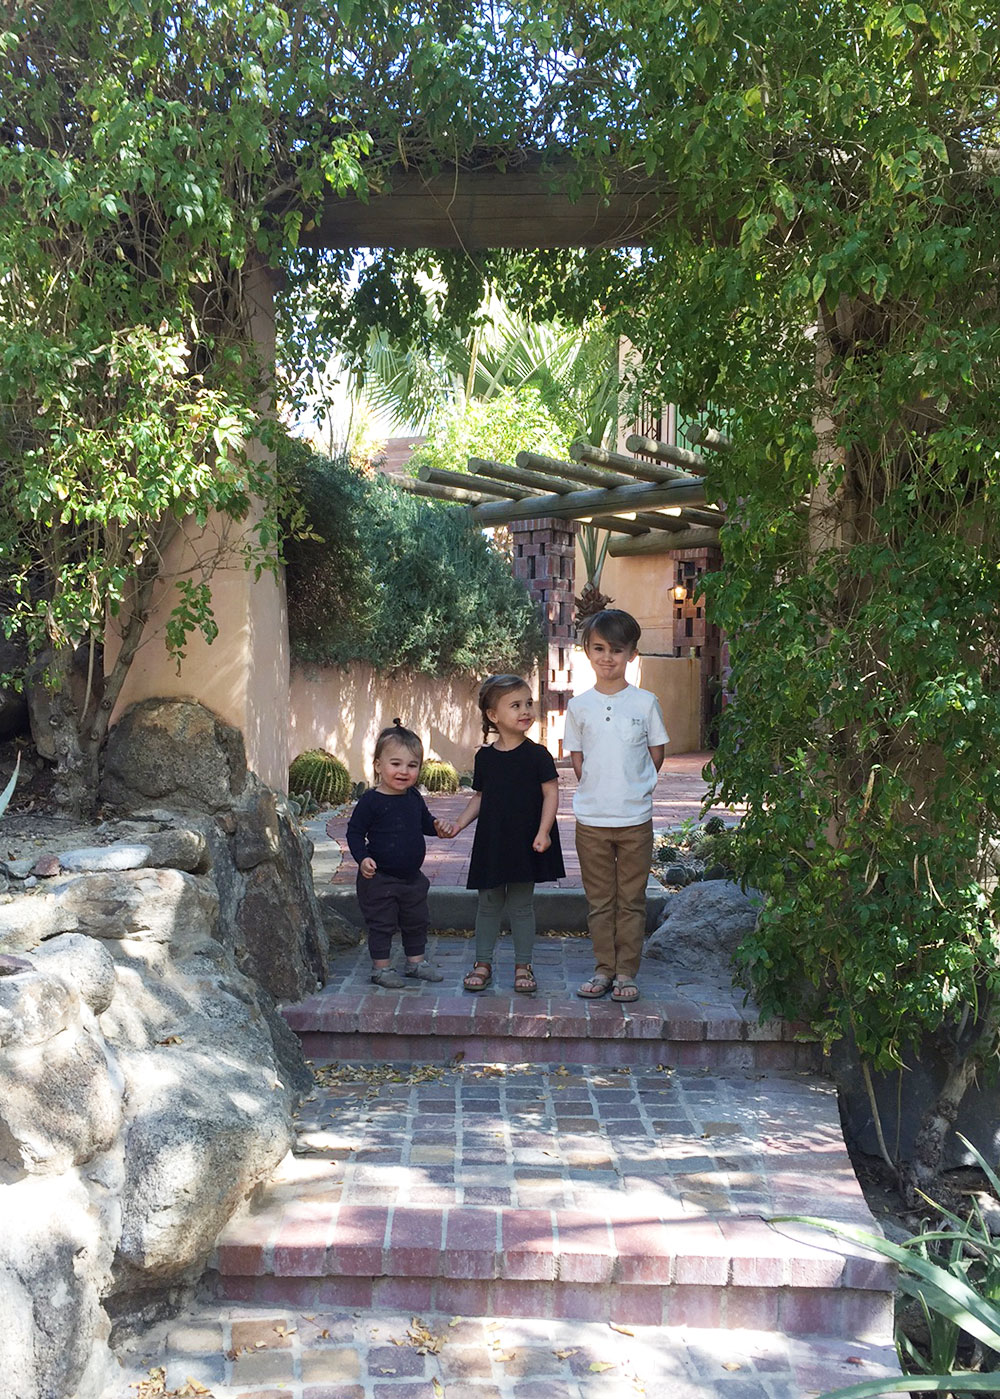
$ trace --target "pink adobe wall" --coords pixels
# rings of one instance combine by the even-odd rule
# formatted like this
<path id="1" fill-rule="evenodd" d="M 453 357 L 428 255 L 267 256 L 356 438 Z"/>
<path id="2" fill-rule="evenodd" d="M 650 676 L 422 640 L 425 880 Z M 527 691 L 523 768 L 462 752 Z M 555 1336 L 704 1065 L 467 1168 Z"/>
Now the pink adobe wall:
<path id="1" fill-rule="evenodd" d="M 372 755 L 378 732 L 398 717 L 422 738 L 426 756 L 451 762 L 460 773 L 470 772 L 481 735 L 477 698 L 479 682 L 471 677 L 435 678 L 416 675 L 382 676 L 367 664 L 354 663 L 344 668 L 292 665 L 288 709 L 289 758 L 313 748 L 323 748 L 344 760 L 354 781 L 372 781 Z"/>
<path id="2" fill-rule="evenodd" d="M 202 530 L 192 520 L 165 557 L 163 575 L 141 646 L 131 667 L 113 718 L 132 702 L 151 697 L 185 697 L 195 699 L 244 732 L 248 764 L 272 788 L 287 789 L 289 656 L 287 614 L 283 576 L 264 573 L 258 582 L 244 567 L 239 547 L 252 521 L 239 524 L 213 516 Z M 199 635 L 192 635 L 179 670 L 164 646 L 164 625 L 171 609 L 174 580 L 183 573 L 199 580 L 204 576 L 205 562 L 221 552 L 222 562 L 211 575 L 212 607 L 218 627 L 218 638 L 210 645 Z M 251 300 L 255 338 L 263 356 L 273 358 L 274 325 L 271 284 L 263 268 L 249 283 L 247 294 Z M 113 663 L 116 641 L 110 626 L 106 641 L 109 663 Z"/>
<path id="3" fill-rule="evenodd" d="M 264 573 L 256 583 L 238 556 L 212 576 L 212 605 L 219 631 L 214 643 L 208 644 L 200 634 L 192 634 L 179 669 L 164 646 L 164 627 L 172 605 L 173 575 L 193 566 L 203 552 L 218 547 L 225 530 L 221 522 L 211 520 L 204 531 L 189 527 L 168 554 L 164 568 L 166 578 L 157 595 L 141 645 L 129 671 L 113 720 L 130 704 L 149 697 L 181 697 L 195 699 L 244 732 L 248 764 L 269 786 L 286 790 L 288 759 L 287 717 L 289 661 L 287 619 L 283 578 Z M 108 663 L 113 663 L 116 641 L 109 627 L 107 639 Z"/>

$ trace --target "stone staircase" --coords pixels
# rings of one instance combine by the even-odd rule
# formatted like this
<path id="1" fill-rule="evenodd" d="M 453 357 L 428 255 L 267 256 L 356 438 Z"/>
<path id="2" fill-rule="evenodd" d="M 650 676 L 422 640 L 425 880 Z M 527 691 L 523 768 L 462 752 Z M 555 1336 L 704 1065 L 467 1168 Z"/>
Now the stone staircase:
<path id="1" fill-rule="evenodd" d="M 753 1389 L 724 1389 L 711 1380 L 683 1394 L 805 1395 L 897 1370 L 892 1346 L 893 1270 L 869 1254 L 806 1225 L 767 1222 L 777 1215 L 814 1215 L 875 1229 L 843 1144 L 833 1086 L 817 1073 L 817 1052 L 787 1025 L 763 1023 L 728 983 L 695 977 L 683 984 L 654 962 L 641 968 L 642 1000 L 631 1006 L 577 1000 L 573 989 L 591 969 L 589 942 L 579 938 L 541 938 L 534 963 L 541 989 L 535 998 L 512 995 L 510 944 L 500 944 L 497 983 L 477 998 L 460 991 L 461 974 L 471 962 L 471 943 L 439 936 L 429 950 L 446 979 L 396 993 L 372 990 L 363 951 L 341 954 L 327 990 L 285 1011 L 317 1069 L 317 1092 L 302 1110 L 297 1149 L 252 1209 L 231 1222 L 216 1250 L 214 1288 L 221 1303 L 315 1314 L 337 1312 L 532 1319 L 557 1328 L 575 1322 L 706 1338 L 760 1335 L 781 1340 L 789 1372 Z M 473 1386 L 453 1392 L 462 1399 L 492 1399 L 506 1390 Z"/>

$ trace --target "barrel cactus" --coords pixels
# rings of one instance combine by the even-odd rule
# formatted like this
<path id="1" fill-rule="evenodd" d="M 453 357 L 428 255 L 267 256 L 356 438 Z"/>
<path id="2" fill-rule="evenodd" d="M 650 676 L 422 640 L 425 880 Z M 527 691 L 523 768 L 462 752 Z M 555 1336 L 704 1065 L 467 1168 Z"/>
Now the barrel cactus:
<path id="1" fill-rule="evenodd" d="M 298 797 L 308 793 L 320 807 L 341 805 L 349 799 L 352 784 L 347 767 L 335 756 L 323 750 L 311 750 L 297 756 L 290 765 L 288 779 L 289 796 Z"/>
<path id="2" fill-rule="evenodd" d="M 420 781 L 427 791 L 451 793 L 456 792 L 459 787 L 459 777 L 457 771 L 453 765 L 445 761 L 427 760 L 423 765 L 420 776 Z"/>

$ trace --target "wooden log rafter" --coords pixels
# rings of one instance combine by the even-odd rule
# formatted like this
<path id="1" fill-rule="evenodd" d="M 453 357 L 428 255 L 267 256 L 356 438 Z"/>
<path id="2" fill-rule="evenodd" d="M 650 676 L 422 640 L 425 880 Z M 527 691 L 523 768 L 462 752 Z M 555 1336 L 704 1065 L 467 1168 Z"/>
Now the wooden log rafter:
<path id="1" fill-rule="evenodd" d="M 674 534 L 666 535 L 651 532 L 639 538 L 633 538 L 618 534 L 612 534 L 608 552 L 613 557 L 672 553 L 678 550 L 720 546 L 719 533 L 717 529 L 695 526 Z"/>
<path id="2" fill-rule="evenodd" d="M 701 506 L 706 504 L 705 488 L 701 480 L 655 484 L 636 483 L 607 490 L 599 489 L 575 491 L 569 493 L 527 498 L 517 502 L 496 502 L 474 505 L 469 512 L 472 519 L 481 524 L 494 524 L 535 517 L 573 518 L 592 517 L 597 514 L 628 512 L 663 506 Z"/>
<path id="3" fill-rule="evenodd" d="M 692 473 L 653 462 L 645 461 L 590 444 L 583 440 L 572 443 L 569 454 L 574 461 L 584 462 L 596 466 L 605 466 L 613 470 L 619 471 L 632 478 L 656 483 L 669 480 L 689 479 Z"/>
<path id="4" fill-rule="evenodd" d="M 517 500 L 529 496 L 533 493 L 531 487 L 503 482 L 470 472 L 466 473 L 425 466 L 419 469 L 416 479 L 430 484 L 455 487 L 460 489 L 480 491 L 484 495 Z"/>
<path id="5" fill-rule="evenodd" d="M 683 468 L 689 473 L 700 476 L 705 475 L 711 467 L 705 456 L 650 437 L 633 434 L 626 439 L 626 446 L 629 452 L 641 453 Z"/>
<path id="6" fill-rule="evenodd" d="M 725 511 L 706 503 L 704 479 L 687 471 L 652 465 L 656 480 L 610 469 L 617 462 L 632 464 L 633 459 L 581 442 L 573 444 L 570 462 L 527 451 L 518 454 L 516 467 L 478 457 L 469 458 L 467 473 L 422 467 L 416 478 L 393 473 L 390 477 L 403 491 L 466 507 L 475 524 L 489 527 L 532 518 L 574 519 L 609 531 L 612 535 L 611 553 L 659 553 L 718 543 L 718 529 L 725 521 Z M 697 455 L 648 438 L 632 437 L 628 444 L 631 450 L 664 449 L 691 459 Z M 596 459 L 584 461 L 584 452 Z"/>
<path id="7" fill-rule="evenodd" d="M 725 434 L 711 427 L 701 424 L 695 424 L 688 428 L 687 433 L 689 440 L 699 446 L 722 452 L 728 452 L 732 450 L 734 445 L 731 439 Z"/>

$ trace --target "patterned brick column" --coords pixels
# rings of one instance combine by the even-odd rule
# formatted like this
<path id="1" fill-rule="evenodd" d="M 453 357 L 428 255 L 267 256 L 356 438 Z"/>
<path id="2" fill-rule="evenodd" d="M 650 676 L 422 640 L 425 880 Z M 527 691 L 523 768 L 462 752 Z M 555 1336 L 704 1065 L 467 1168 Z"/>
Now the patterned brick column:
<path id="1" fill-rule="evenodd" d="M 723 653 L 724 635 L 719 627 L 707 622 L 700 582 L 705 573 L 716 571 L 721 564 L 721 554 L 717 548 L 677 550 L 671 557 L 676 572 L 670 584 L 682 583 L 689 593 L 682 602 L 673 601 L 674 619 L 674 655 L 679 656 L 695 656 L 701 659 L 701 693 L 702 741 L 711 747 L 713 740 L 713 722 L 721 708 L 722 702 L 723 665 L 729 658 Z"/>
<path id="2" fill-rule="evenodd" d="M 515 576 L 523 580 L 540 607 L 546 647 L 541 672 L 538 705 L 540 720 L 540 741 L 549 746 L 554 756 L 561 756 L 562 717 L 571 694 L 571 652 L 574 642 L 575 537 L 576 523 L 570 520 L 540 518 L 511 523 L 510 528 L 512 534 Z"/>

